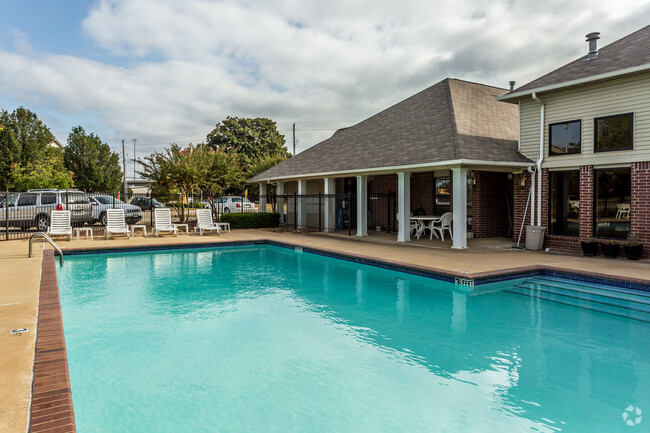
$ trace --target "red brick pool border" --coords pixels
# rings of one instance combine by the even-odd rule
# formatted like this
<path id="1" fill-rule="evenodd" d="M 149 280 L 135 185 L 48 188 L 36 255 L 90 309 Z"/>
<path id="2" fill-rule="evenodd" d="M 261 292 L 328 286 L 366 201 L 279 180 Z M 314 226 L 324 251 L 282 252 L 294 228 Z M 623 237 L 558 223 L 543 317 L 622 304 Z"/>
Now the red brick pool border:
<path id="1" fill-rule="evenodd" d="M 45 250 L 43 256 L 39 302 L 32 395 L 29 433 L 43 432 L 52 433 L 76 432 L 75 422 L 69 376 L 63 325 L 56 270 L 56 263 L 53 250 Z"/>

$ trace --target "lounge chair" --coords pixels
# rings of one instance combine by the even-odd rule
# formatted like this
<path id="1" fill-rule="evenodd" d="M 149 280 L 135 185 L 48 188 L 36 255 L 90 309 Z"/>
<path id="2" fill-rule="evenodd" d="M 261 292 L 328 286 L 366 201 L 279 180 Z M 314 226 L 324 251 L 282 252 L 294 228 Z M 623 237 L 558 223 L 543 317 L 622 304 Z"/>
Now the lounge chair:
<path id="1" fill-rule="evenodd" d="M 195 234 L 198 230 L 201 236 L 203 236 L 203 231 L 207 230 L 212 231 L 216 231 L 219 235 L 221 231 L 220 226 L 213 222 L 211 210 L 209 209 L 197 209 L 196 213 L 197 217 L 197 224 L 194 228 Z"/>
<path id="2" fill-rule="evenodd" d="M 72 241 L 73 232 L 71 224 L 71 214 L 69 210 L 53 210 L 51 213 L 51 221 L 50 225 L 47 230 L 47 236 L 69 236 Z"/>
<path id="3" fill-rule="evenodd" d="M 130 231 L 129 227 L 125 222 L 125 216 L 124 209 L 106 209 L 106 217 L 105 238 L 108 239 L 110 234 L 121 234 L 126 235 L 128 239 L 130 236 Z"/>
<path id="4" fill-rule="evenodd" d="M 453 242 L 453 233 L 451 228 L 451 224 L 453 219 L 453 215 L 452 212 L 447 212 L 441 216 L 440 221 L 440 225 L 432 225 L 431 230 L 430 240 L 432 239 L 435 231 L 439 233 L 442 240 L 444 243 L 444 230 L 447 230 Z"/>
<path id="5" fill-rule="evenodd" d="M 167 232 L 176 236 L 177 236 L 177 227 L 172 223 L 171 216 L 171 212 L 169 208 L 155 208 L 155 219 L 153 231 L 153 234 L 158 237 L 160 232 Z"/>

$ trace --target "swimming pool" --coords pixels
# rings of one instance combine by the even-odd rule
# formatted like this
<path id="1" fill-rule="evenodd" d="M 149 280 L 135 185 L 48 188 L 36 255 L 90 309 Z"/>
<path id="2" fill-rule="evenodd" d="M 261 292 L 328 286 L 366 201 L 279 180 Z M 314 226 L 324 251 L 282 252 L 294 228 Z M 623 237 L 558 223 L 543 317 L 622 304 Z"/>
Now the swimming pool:
<path id="1" fill-rule="evenodd" d="M 79 432 L 112 431 L 146 432 L 209 431 L 232 432 L 449 432 L 453 431 L 502 432 L 535 431 L 605 432 L 630 431 L 627 422 L 650 423 L 635 413 L 650 408 L 650 324 L 502 290 L 513 284 L 485 285 L 467 293 L 453 284 L 268 245 L 231 248 L 70 256 L 58 272 L 75 416 Z"/>

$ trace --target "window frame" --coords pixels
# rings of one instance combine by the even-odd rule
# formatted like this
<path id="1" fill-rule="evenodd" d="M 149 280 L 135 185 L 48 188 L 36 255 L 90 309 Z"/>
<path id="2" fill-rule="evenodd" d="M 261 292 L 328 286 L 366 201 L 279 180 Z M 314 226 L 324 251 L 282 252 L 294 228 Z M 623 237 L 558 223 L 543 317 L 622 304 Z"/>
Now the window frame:
<path id="1" fill-rule="evenodd" d="M 620 241 L 626 240 L 632 231 L 631 222 L 631 217 L 630 220 L 630 228 L 625 237 L 616 237 L 599 235 L 598 233 L 598 185 L 597 183 L 598 171 L 615 170 L 629 170 L 630 174 L 630 198 L 632 191 L 632 166 L 616 166 L 612 167 L 593 167 L 592 186 L 592 235 L 594 239 L 614 239 Z"/>
<path id="2" fill-rule="evenodd" d="M 560 122 L 550 123 L 548 126 L 548 157 L 554 156 L 573 155 L 582 154 L 582 122 L 581 118 L 576 120 L 564 121 Z M 578 123 L 580 132 L 580 149 L 578 152 L 556 153 L 552 152 L 552 141 L 551 143 L 552 135 L 552 127 L 554 126 L 567 124 L 566 125 L 573 123 Z"/>
<path id="3" fill-rule="evenodd" d="M 579 237 L 580 227 L 580 208 L 578 208 L 578 233 L 574 234 L 566 233 L 551 233 L 553 227 L 552 220 L 552 199 L 551 195 L 552 187 L 552 174 L 560 174 L 573 173 L 578 175 L 578 200 L 580 203 L 580 179 L 581 181 L 580 169 L 563 169 L 559 170 L 549 171 L 548 180 L 548 198 L 547 207 L 548 205 L 547 214 L 548 219 L 547 224 L 548 230 L 548 234 L 552 236 L 575 237 Z M 568 199 L 570 195 L 567 195 L 567 201 L 569 201 Z"/>
<path id="4" fill-rule="evenodd" d="M 628 112 L 626 113 L 622 113 L 604 116 L 594 118 L 593 128 L 593 134 L 594 138 L 593 145 L 593 153 L 612 152 L 634 150 L 634 112 Z M 631 122 L 630 141 L 631 145 L 630 147 L 614 149 L 597 149 L 598 139 L 598 121 L 623 116 L 631 116 Z"/>

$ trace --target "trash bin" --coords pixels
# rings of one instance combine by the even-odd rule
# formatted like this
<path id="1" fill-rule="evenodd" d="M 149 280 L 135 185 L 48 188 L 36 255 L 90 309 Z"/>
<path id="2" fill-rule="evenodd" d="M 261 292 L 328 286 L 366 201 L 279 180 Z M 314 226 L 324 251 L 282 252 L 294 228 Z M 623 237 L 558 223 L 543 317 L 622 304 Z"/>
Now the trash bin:
<path id="1" fill-rule="evenodd" d="M 527 250 L 538 251 L 542 249 L 544 238 L 546 228 L 542 226 L 537 226 L 528 225 L 526 228 L 526 236 L 525 247 Z"/>

